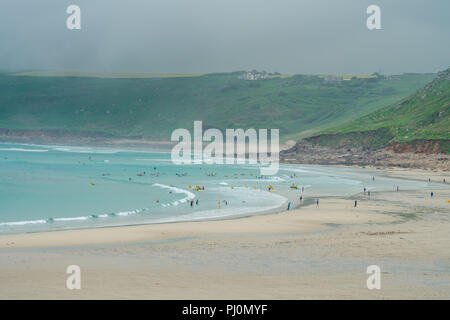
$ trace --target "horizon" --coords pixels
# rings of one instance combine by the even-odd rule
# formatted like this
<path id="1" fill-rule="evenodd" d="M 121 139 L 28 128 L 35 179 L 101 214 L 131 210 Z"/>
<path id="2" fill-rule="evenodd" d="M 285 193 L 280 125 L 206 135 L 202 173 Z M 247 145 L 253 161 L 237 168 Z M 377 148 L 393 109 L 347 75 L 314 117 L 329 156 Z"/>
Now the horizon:
<path id="1" fill-rule="evenodd" d="M 233 74 L 253 71 L 262 72 L 266 72 L 269 74 L 277 74 L 290 77 L 301 75 L 310 76 L 349 76 L 353 77 L 378 75 L 385 76 L 391 76 L 413 74 L 436 74 L 449 68 L 449 67 L 441 69 L 437 71 L 428 71 L 420 72 L 406 71 L 399 73 L 385 73 L 377 71 L 366 73 L 300 73 L 293 73 L 289 72 L 285 73 L 281 73 L 277 71 L 269 71 L 262 69 L 252 69 L 214 72 L 198 73 L 168 72 L 134 72 L 130 71 L 116 72 L 98 72 L 86 71 L 64 70 L 39 69 L 29 70 L 0 70 L 0 73 L 16 76 L 45 77 L 82 77 L 105 78 L 137 78 L 164 77 L 168 78 L 179 77 L 195 77 L 218 74 Z"/>

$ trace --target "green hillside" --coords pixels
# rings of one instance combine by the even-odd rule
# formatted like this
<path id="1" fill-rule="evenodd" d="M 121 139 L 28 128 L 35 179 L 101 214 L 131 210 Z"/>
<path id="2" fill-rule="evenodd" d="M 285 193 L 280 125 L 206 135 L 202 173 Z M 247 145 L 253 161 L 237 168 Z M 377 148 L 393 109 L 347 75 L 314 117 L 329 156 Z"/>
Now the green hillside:
<path id="1" fill-rule="evenodd" d="M 408 97 L 398 102 L 370 114 L 331 129 L 321 132 L 324 134 L 333 136 L 323 136 L 319 140 L 324 144 L 340 144 L 350 136 L 362 138 L 365 136 L 366 142 L 375 146 L 379 146 L 395 142 L 410 142 L 418 140 L 443 140 L 447 148 L 450 137 L 450 68 L 439 73 L 435 79 Z M 367 133 L 371 130 L 376 130 L 376 135 Z M 355 135 L 356 131 L 359 135 Z"/>
<path id="2" fill-rule="evenodd" d="M 252 81 L 241 80 L 238 72 L 177 77 L 119 78 L 67 76 L 21 76 L 0 74 L 0 128 L 31 130 L 62 130 L 92 132 L 117 136 L 142 136 L 168 138 L 175 128 L 192 128 L 194 120 L 203 120 L 204 128 L 279 128 L 283 140 L 298 138 L 370 113 L 407 96 L 431 80 L 435 74 L 407 74 L 389 77 L 367 78 L 353 78 L 347 81 L 328 81 L 318 76 L 299 75 Z"/>

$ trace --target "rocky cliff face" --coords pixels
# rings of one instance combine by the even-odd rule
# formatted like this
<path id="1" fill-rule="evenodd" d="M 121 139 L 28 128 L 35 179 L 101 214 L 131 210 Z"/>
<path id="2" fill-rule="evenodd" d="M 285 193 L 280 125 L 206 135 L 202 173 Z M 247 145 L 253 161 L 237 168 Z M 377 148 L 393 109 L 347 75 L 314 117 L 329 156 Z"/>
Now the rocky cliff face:
<path id="1" fill-rule="evenodd" d="M 306 139 L 297 142 L 295 146 L 280 153 L 281 162 L 288 163 L 318 164 L 327 165 L 354 165 L 363 166 L 386 167 L 420 168 L 425 169 L 436 169 L 450 171 L 450 155 L 441 153 L 440 152 L 442 141 L 423 141 L 411 143 L 397 143 L 390 145 L 386 148 L 368 148 L 364 146 L 354 147 L 332 147 L 317 145 Z"/>
<path id="2" fill-rule="evenodd" d="M 392 151 L 395 153 L 405 153 L 426 154 L 435 154 L 446 153 L 445 150 L 448 149 L 448 145 L 450 142 L 450 140 L 416 140 L 409 142 L 398 142 L 392 143 L 386 147 L 387 149 Z"/>

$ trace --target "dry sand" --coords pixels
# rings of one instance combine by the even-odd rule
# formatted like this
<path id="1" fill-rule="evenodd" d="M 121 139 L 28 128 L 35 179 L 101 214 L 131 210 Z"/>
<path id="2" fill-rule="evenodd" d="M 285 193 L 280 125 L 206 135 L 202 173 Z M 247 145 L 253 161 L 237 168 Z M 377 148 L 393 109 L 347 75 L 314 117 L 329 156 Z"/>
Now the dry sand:
<path id="1" fill-rule="evenodd" d="M 448 189 L 436 191 L 432 200 L 427 191 L 373 192 L 370 198 L 362 194 L 349 198 L 322 198 L 319 206 L 313 205 L 283 213 L 230 220 L 180 223 L 66 231 L 0 236 L 0 299 L 100 299 L 104 298 L 121 299 L 320 299 L 373 299 L 392 298 L 407 299 L 450 299 L 450 183 Z M 446 178 L 449 183 L 450 175 L 444 172 L 428 172 L 405 170 L 386 171 L 387 175 L 418 180 L 430 177 L 436 181 Z M 74 264 L 81 267 L 82 290 L 68 290 L 66 286 L 66 267 Z M 381 290 L 369 290 L 366 286 L 366 267 L 374 264 L 381 267 Z M 353 199 L 358 199 L 359 207 L 353 208 Z"/>

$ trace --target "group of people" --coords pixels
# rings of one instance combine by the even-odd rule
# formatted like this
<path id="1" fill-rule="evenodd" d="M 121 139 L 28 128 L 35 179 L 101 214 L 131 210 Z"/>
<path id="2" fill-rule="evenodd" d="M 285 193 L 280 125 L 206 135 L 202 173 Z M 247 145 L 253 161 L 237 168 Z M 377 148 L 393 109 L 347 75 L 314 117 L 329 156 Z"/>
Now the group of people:
<path id="1" fill-rule="evenodd" d="M 196 191 L 203 191 L 205 190 L 205 186 L 200 187 L 198 184 L 194 189 Z M 191 185 L 190 185 L 188 187 L 191 191 L 192 187 Z"/>
<path id="2" fill-rule="evenodd" d="M 193 207 L 194 201 L 195 200 L 191 200 L 190 202 L 190 206 Z M 196 205 L 199 205 L 199 201 L 198 198 L 195 202 Z"/>
<path id="3" fill-rule="evenodd" d="M 221 208 L 222 204 L 226 205 L 227 207 L 228 203 L 227 200 L 223 200 L 223 201 L 224 202 L 220 201 L 218 203 L 219 208 Z"/>

